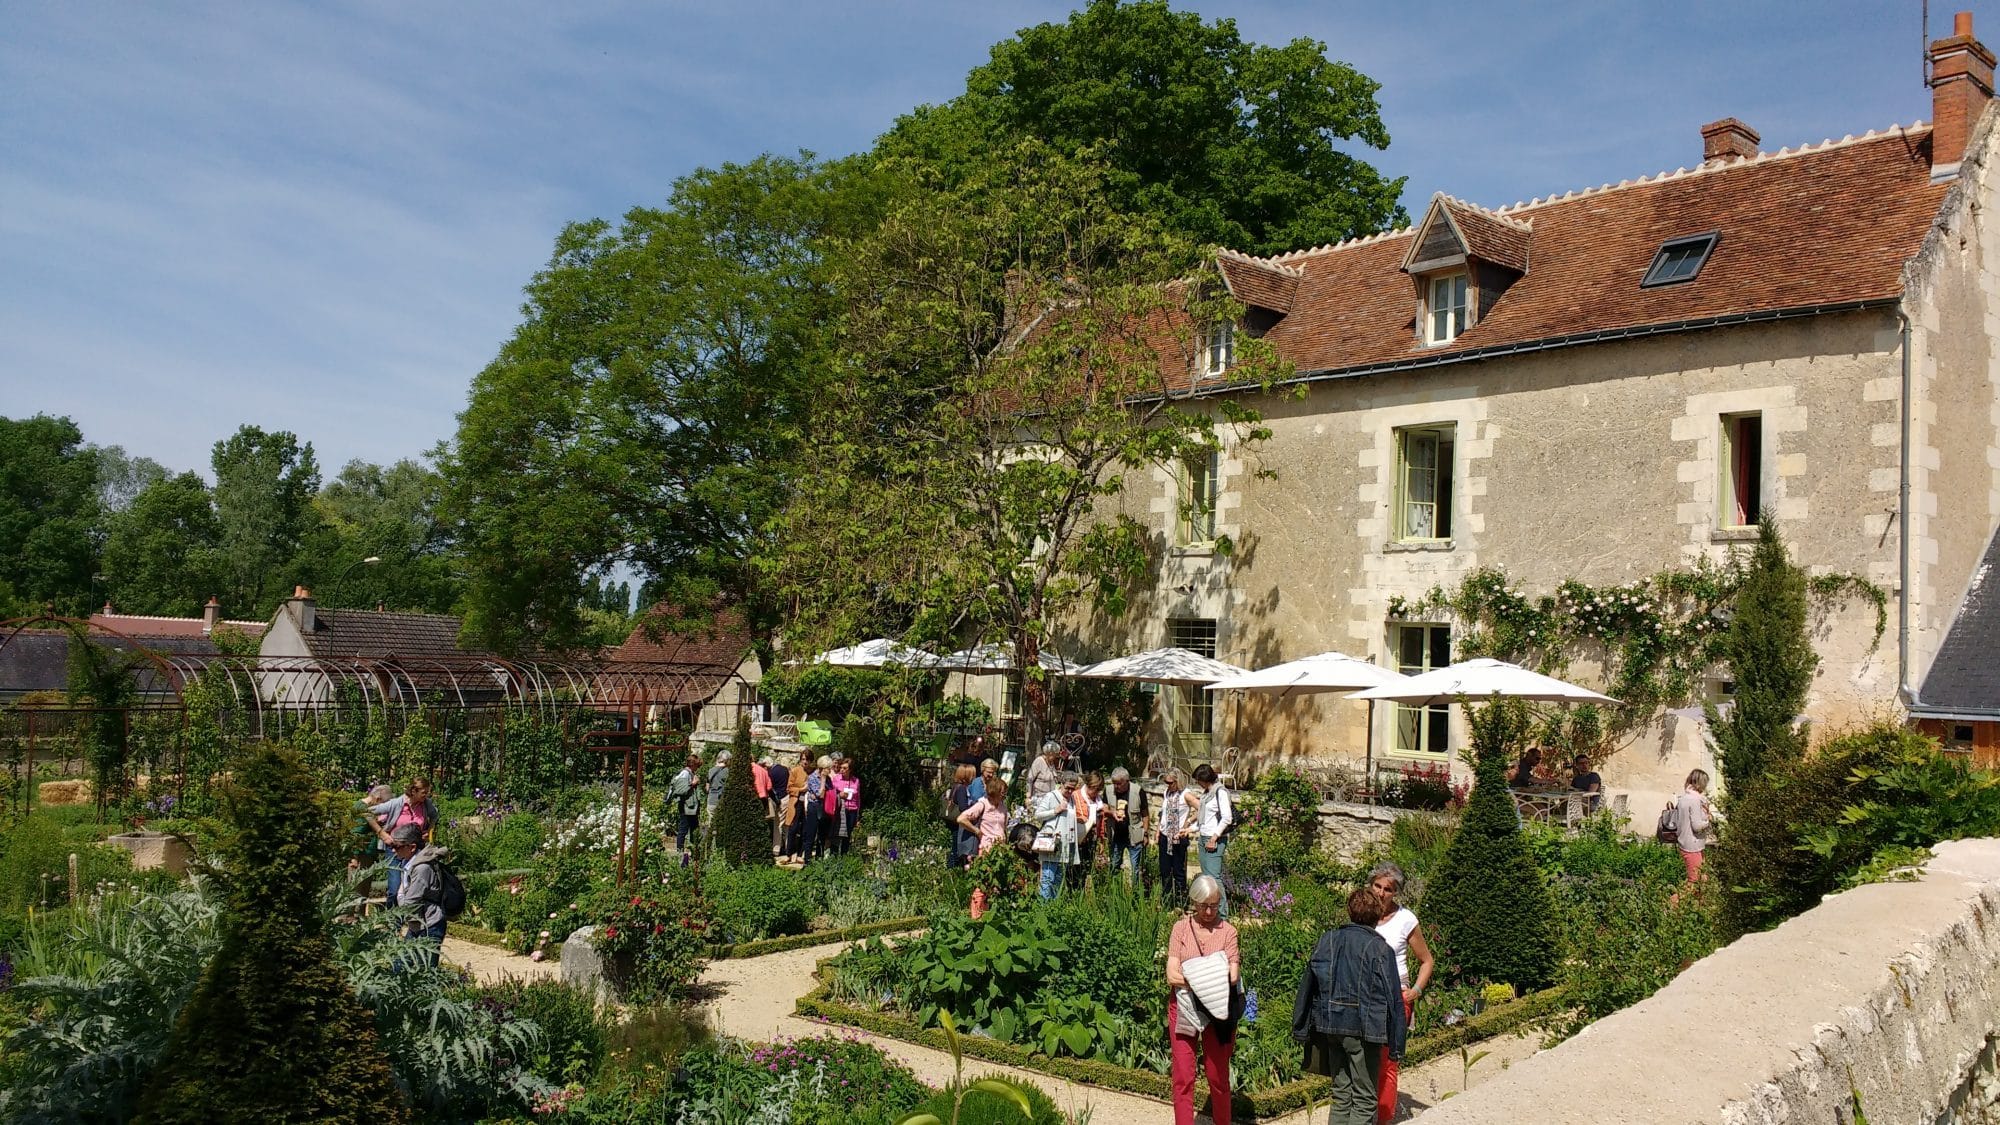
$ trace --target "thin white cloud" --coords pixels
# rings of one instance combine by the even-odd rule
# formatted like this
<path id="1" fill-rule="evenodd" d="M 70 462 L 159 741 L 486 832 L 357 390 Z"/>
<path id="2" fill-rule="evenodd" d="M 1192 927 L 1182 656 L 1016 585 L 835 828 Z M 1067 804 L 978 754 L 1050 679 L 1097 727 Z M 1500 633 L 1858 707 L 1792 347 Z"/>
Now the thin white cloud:
<path id="1" fill-rule="evenodd" d="M 183 467 L 204 467 L 209 446 L 243 421 L 294 430 L 317 446 L 326 465 L 415 455 L 450 434 L 470 381 L 517 321 L 520 293 L 563 223 L 661 201 L 674 179 L 703 165 L 807 148 L 829 156 L 864 147 L 907 108 L 952 97 L 992 43 L 1027 25 L 1066 18 L 1070 3 L 940 4 L 927 0 L 851 2 L 403 4 L 380 0 L 352 4 L 52 5 L 13 8 L 0 50 L 0 152 L 0 413 L 70 413 L 90 437 Z M 1378 80 L 1392 148 L 1364 155 L 1389 175 L 1408 175 L 1412 201 L 1441 189 L 1494 205 L 1670 168 L 1699 159 L 1698 124 L 1728 114 L 1748 119 L 1774 148 L 1925 117 L 1914 8 L 1849 0 L 1812 6 L 1711 0 L 1668 6 L 1572 0 L 1494 4 L 1239 1 L 1199 5 L 1204 16 L 1234 16 L 1246 37 L 1271 44 L 1308 36 Z M 2000 42 L 2000 17 L 1980 4 L 1983 33 Z"/>

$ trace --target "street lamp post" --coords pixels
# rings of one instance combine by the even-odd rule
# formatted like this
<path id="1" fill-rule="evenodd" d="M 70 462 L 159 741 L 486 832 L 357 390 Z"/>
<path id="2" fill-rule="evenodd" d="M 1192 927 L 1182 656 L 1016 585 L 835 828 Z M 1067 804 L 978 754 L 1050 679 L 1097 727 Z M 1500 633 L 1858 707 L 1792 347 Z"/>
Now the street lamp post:
<path id="1" fill-rule="evenodd" d="M 329 582 L 323 599 L 330 607 L 332 603 L 332 596 L 338 585 L 357 566 L 378 564 L 382 561 L 380 556 L 370 555 L 351 563 L 335 576 L 333 580 Z"/>

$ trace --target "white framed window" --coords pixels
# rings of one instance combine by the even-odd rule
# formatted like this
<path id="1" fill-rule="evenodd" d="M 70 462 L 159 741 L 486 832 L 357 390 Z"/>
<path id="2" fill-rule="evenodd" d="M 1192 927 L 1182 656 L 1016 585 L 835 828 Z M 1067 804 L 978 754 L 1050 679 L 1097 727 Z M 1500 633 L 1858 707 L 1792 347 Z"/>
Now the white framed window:
<path id="1" fill-rule="evenodd" d="M 1435 345 L 1450 343 L 1466 330 L 1468 314 L 1468 276 L 1465 272 L 1434 277 L 1430 280 L 1428 290 L 1427 315 L 1425 321 L 1425 343 Z"/>
<path id="2" fill-rule="evenodd" d="M 1219 451 L 1209 450 L 1189 457 L 1182 463 L 1182 503 L 1178 539 L 1180 546 L 1194 547 L 1212 544 L 1216 537 L 1216 512 L 1219 472 Z"/>
<path id="3" fill-rule="evenodd" d="M 1213 734 L 1214 724 L 1213 694 L 1200 687 L 1175 687 L 1177 732 L 1184 736 L 1209 736 Z M 1182 648 L 1213 659 L 1216 653 L 1217 639 L 1217 622 L 1213 619 L 1174 619 L 1169 621 L 1170 641 L 1173 647 Z"/>
<path id="4" fill-rule="evenodd" d="M 1202 370 L 1205 377 L 1213 377 L 1223 375 L 1233 363 L 1235 323 L 1225 320 L 1213 323 L 1203 335 L 1202 350 Z"/>
<path id="5" fill-rule="evenodd" d="M 1396 704 L 1393 714 L 1393 750 L 1397 755 L 1443 757 L 1450 752 L 1449 706 L 1419 706 Z M 1448 626 L 1428 624 L 1392 624 L 1392 640 L 1399 671 L 1406 675 L 1414 675 L 1451 664 L 1450 630 Z"/>
<path id="6" fill-rule="evenodd" d="M 1718 449 L 1718 528 L 1736 529 L 1755 526 L 1764 503 L 1762 489 L 1764 456 L 1761 413 L 1751 412 L 1721 416 Z"/>
<path id="7" fill-rule="evenodd" d="M 1455 426 L 1446 424 L 1398 429 L 1396 433 L 1396 494 L 1394 502 L 1394 537 L 1399 541 L 1443 541 L 1452 537 L 1452 513 L 1455 491 Z"/>

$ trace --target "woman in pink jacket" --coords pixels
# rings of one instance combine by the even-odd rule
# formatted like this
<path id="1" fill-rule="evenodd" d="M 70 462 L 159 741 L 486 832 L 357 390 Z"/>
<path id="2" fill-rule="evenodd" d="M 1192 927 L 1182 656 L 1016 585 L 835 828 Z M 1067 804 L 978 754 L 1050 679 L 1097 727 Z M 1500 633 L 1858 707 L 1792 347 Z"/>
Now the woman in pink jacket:
<path id="1" fill-rule="evenodd" d="M 844 855 L 848 853 L 860 809 L 860 783 L 853 775 L 852 759 L 843 759 L 836 764 L 836 773 L 829 780 L 826 798 L 825 812 L 833 829 L 833 854 Z"/>

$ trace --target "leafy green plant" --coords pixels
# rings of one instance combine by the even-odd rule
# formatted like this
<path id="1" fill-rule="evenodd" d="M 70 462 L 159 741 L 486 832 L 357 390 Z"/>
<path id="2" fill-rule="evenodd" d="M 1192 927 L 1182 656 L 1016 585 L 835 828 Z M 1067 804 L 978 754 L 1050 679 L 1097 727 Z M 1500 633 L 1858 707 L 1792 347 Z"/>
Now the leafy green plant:
<path id="1" fill-rule="evenodd" d="M 906 943 L 907 969 L 911 983 L 910 1002 L 919 1024 L 927 1027 L 942 1012 L 960 1013 L 977 1029 L 991 1026 L 997 1012 L 1013 1010 L 1021 1001 L 1038 993 L 1043 982 L 1059 968 L 1069 947 L 1054 933 L 1045 914 L 1032 910 L 1000 910 L 979 923 L 953 914 L 939 917 L 925 934 Z"/>
<path id="2" fill-rule="evenodd" d="M 1723 933 L 1731 936 L 1769 927 L 1811 907 L 1888 849 L 1924 848 L 1941 840 L 2000 832 L 2000 791 L 1992 775 L 1938 749 L 1923 735 L 1886 719 L 1833 738 L 1802 760 L 1778 763 L 1730 800 L 1719 840 L 1708 849 L 1708 873 L 1726 891 L 1721 914 Z"/>
<path id="3" fill-rule="evenodd" d="M 954 1081 L 945 1093 L 949 1098 L 949 1114 L 947 1118 L 926 1106 L 900 1119 L 895 1125 L 967 1125 L 962 1116 L 967 1099 L 972 1093 L 983 1093 L 1003 1100 L 1018 1109 L 1021 1116 L 1039 1125 L 1036 1108 L 1027 1095 L 1034 1088 L 1005 1078 L 993 1077 L 965 1082 L 963 1074 L 963 1054 L 955 1019 L 948 1011 L 939 1014 L 939 1024 L 946 1034 L 954 1067 Z"/>
<path id="4" fill-rule="evenodd" d="M 713 939 L 726 943 L 741 943 L 806 932 L 812 915 L 811 902 L 794 872 L 772 866 L 725 867 L 712 864 L 703 876 L 703 891 L 713 924 Z"/>
<path id="5" fill-rule="evenodd" d="M 639 1002 L 677 997 L 699 977 L 712 940 L 711 925 L 697 889 L 684 879 L 670 879 L 663 885 L 638 884 L 644 891 L 616 900 L 601 916 L 594 939 L 597 950 L 615 963 L 622 987 L 628 997 Z"/>
<path id="6" fill-rule="evenodd" d="M 1563 955 L 1558 979 L 1571 1003 L 1551 1024 L 1550 1041 L 1565 1039 L 1593 1021 L 1645 999 L 1719 945 L 1716 895 L 1705 890 L 1687 892 L 1679 871 L 1633 879 L 1602 873 L 1557 879 L 1553 887 Z"/>
<path id="7" fill-rule="evenodd" d="M 1026 889 L 1030 876 L 1029 870 L 1014 848 L 1002 842 L 975 857 L 968 866 L 967 875 L 973 886 L 984 892 L 990 904 L 997 904 L 1017 897 Z"/>
<path id="8" fill-rule="evenodd" d="M 1506 784 L 1506 764 L 1529 727 L 1525 708 L 1502 701 L 1468 709 L 1473 735 L 1476 781 L 1460 824 L 1441 867 L 1424 891 L 1421 913 L 1433 930 L 1442 973 L 1449 980 L 1482 979 L 1528 989 L 1547 984 L 1556 967 L 1553 917 L 1546 883 L 1526 845 L 1519 817 Z"/>
<path id="9" fill-rule="evenodd" d="M 532 1022 L 540 1031 L 540 1039 L 523 1068 L 552 1083 L 587 1082 L 595 1077 L 607 1054 L 607 1020 L 587 993 L 555 980 L 527 981 L 509 978 L 498 984 L 477 989 L 478 1001 L 498 1006 L 508 1023 Z"/>
<path id="10" fill-rule="evenodd" d="M 221 941 L 219 906 L 197 888 L 162 896 L 108 896 L 83 903 L 55 916 L 31 917 L 15 970 L 14 998 L 32 1005 L 33 1015 L 7 1041 L 12 1088 L 0 1096 L 0 1110 L 14 1120 L 127 1120 L 132 1115 L 143 1083 L 166 1044 L 180 1010 Z"/>

